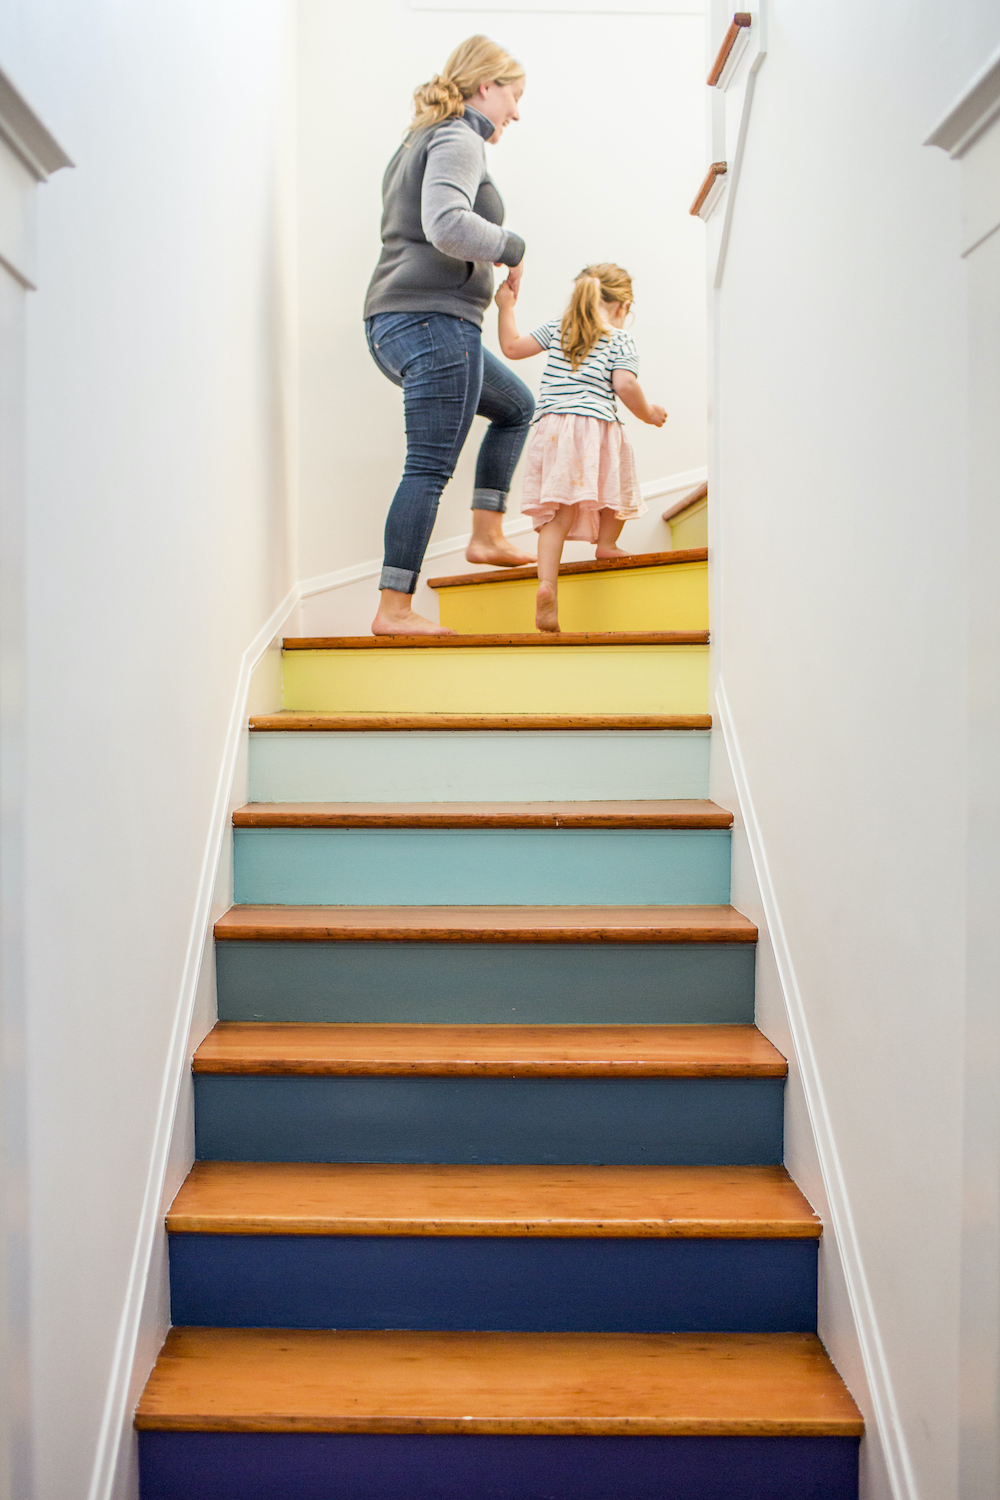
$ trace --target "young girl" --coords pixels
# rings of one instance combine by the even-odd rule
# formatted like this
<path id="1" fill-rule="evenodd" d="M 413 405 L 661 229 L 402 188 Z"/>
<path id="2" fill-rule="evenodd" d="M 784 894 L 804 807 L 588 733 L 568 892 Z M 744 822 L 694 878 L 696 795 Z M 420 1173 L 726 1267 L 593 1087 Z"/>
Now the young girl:
<path id="1" fill-rule="evenodd" d="M 623 326 L 633 300 L 630 275 L 618 265 L 604 263 L 586 267 L 577 277 L 568 308 L 561 320 L 553 319 L 524 337 L 518 333 L 514 315 L 515 291 L 505 282 L 498 288 L 499 340 L 504 356 L 515 361 L 549 350 L 536 407 L 536 422 L 528 445 L 521 509 L 533 518 L 538 537 L 536 628 L 558 633 L 558 576 L 563 544 L 567 538 L 595 542 L 598 559 L 628 556 L 615 545 L 625 520 L 646 513 L 636 478 L 633 450 L 617 415 L 615 395 L 641 420 L 661 428 L 667 418 L 664 407 L 648 403 L 637 380 L 638 354 Z"/>

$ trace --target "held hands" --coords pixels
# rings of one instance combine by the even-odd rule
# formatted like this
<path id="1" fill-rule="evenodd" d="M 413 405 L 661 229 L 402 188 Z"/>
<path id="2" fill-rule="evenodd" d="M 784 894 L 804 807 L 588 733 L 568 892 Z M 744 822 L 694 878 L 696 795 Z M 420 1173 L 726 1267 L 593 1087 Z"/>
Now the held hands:
<path id="1" fill-rule="evenodd" d="M 499 284 L 495 297 L 496 304 L 501 311 L 513 308 L 516 301 L 516 291 L 511 285 L 509 277 Z"/>

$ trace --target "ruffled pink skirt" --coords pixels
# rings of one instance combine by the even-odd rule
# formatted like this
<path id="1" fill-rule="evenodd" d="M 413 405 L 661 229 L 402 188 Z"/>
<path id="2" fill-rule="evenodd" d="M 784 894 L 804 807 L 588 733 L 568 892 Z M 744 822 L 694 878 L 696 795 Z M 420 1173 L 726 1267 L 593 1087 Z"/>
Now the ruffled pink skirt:
<path id="1" fill-rule="evenodd" d="M 527 447 L 521 504 L 521 512 L 532 517 L 535 531 L 552 519 L 560 505 L 576 505 L 576 514 L 567 538 L 597 543 L 600 509 L 612 509 L 620 519 L 632 519 L 647 513 L 639 490 L 632 447 L 621 423 L 588 416 L 543 414 L 534 427 Z"/>

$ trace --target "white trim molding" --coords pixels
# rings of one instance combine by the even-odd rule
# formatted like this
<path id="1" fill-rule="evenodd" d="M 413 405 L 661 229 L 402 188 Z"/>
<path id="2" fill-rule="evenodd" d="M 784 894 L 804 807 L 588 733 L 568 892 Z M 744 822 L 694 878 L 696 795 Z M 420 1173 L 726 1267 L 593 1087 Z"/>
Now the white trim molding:
<path id="1" fill-rule="evenodd" d="M 0 70 L 0 135 L 38 181 L 44 181 L 56 171 L 74 164 L 55 138 L 2 70 Z"/>
<path id="2" fill-rule="evenodd" d="M 146 1371 L 137 1369 L 144 1304 L 153 1266 L 158 1234 L 162 1233 L 162 1201 L 184 1076 L 189 1064 L 188 1047 L 204 957 L 209 948 L 213 898 L 230 812 L 231 795 L 243 736 L 247 731 L 247 705 L 252 671 L 279 635 L 300 602 L 299 585 L 291 589 L 248 646 L 241 659 L 202 862 L 173 1024 L 160 1089 L 153 1143 L 121 1318 L 119 1324 L 87 1500 L 112 1500 L 131 1433 L 132 1410 L 137 1380 L 145 1380 Z"/>
<path id="3" fill-rule="evenodd" d="M 1000 48 L 999 46 L 962 92 L 926 139 L 925 144 L 942 148 L 953 158 L 960 158 L 1000 113 Z"/>
<path id="4" fill-rule="evenodd" d="M 894 1500 L 919 1500 L 917 1484 L 868 1281 L 806 1011 L 767 858 L 764 835 L 758 819 L 721 671 L 715 683 L 715 723 L 723 736 L 777 971 L 829 1209 L 830 1227 L 838 1247 L 871 1398 L 877 1440 L 882 1451 Z"/>
<path id="5" fill-rule="evenodd" d="M 485 8 L 492 12 L 541 14 L 550 13 L 581 14 L 605 14 L 704 15 L 704 0 L 488 0 L 484 7 L 484 0 L 410 0 L 411 9 L 420 10 L 462 12 L 480 12 Z"/>

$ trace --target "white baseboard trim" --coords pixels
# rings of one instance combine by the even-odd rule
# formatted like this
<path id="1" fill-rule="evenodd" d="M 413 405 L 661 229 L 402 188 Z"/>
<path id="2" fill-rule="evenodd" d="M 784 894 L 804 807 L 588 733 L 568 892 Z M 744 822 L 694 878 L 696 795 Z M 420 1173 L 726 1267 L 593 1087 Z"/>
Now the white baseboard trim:
<path id="1" fill-rule="evenodd" d="M 715 686 L 716 725 L 723 734 L 774 956 L 829 1207 L 831 1226 L 838 1246 L 888 1476 L 895 1500 L 919 1500 L 916 1480 L 894 1393 L 892 1380 L 867 1279 L 847 1189 L 796 972 L 777 901 L 764 844 L 721 672 Z"/>
<path id="2" fill-rule="evenodd" d="M 210 920 L 213 895 L 226 826 L 241 737 L 246 730 L 248 693 L 252 671 L 300 602 L 300 588 L 296 584 L 282 600 L 242 656 L 208 830 L 171 1036 L 161 1083 L 153 1145 L 121 1318 L 118 1331 L 87 1500 L 111 1500 L 121 1455 L 129 1436 L 131 1417 L 130 1400 L 144 1299 L 161 1215 L 161 1203 L 182 1080 L 187 1062 L 187 1048 Z"/>
<path id="3" fill-rule="evenodd" d="M 304 599 L 378 576 L 382 567 L 382 558 L 370 560 L 302 580 L 300 587 L 300 597 Z M 642 498 L 648 502 L 703 483 L 707 478 L 707 467 L 703 466 L 651 481 L 641 486 Z M 433 542 L 427 549 L 426 559 L 430 560 L 465 551 L 471 536 L 471 531 Z M 532 530 L 531 518 L 515 516 L 504 526 L 505 535 L 512 536 L 524 534 Z"/>

